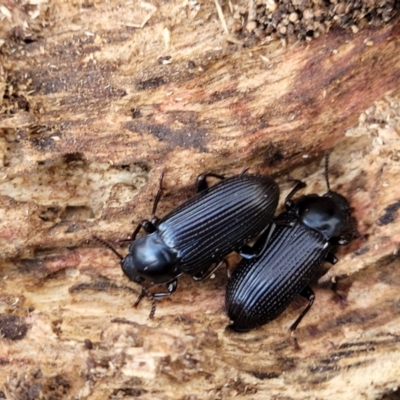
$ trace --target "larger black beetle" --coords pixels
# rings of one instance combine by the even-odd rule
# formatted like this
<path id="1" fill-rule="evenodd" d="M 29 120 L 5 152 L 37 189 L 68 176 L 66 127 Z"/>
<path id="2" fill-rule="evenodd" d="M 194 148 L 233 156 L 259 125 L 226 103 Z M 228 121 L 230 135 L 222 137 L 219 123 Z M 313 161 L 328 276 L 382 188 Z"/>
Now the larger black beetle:
<path id="1" fill-rule="evenodd" d="M 128 278 L 142 286 L 142 292 L 135 305 L 145 296 L 152 298 L 152 307 L 150 318 L 154 317 L 155 309 L 154 297 L 161 297 L 169 295 L 177 289 L 177 278 L 184 273 L 190 275 L 197 280 L 206 279 L 220 266 L 226 256 L 233 251 L 238 251 L 243 257 L 251 258 L 255 255 L 246 243 L 251 239 L 258 235 L 270 222 L 276 209 L 279 198 L 279 187 L 271 177 L 246 173 L 245 169 L 241 174 L 227 178 L 213 173 L 200 175 L 197 179 L 197 194 L 161 219 L 155 217 L 157 205 L 162 195 L 162 176 L 160 180 L 160 188 L 155 199 L 151 219 L 141 221 L 132 236 L 133 243 L 129 246 L 129 254 L 124 258 L 114 249 L 108 245 L 121 259 L 122 270 Z M 167 291 L 150 293 L 144 284 L 166 284 Z M 222 180 L 209 188 L 206 178 L 211 176 Z M 149 234 L 135 239 L 142 227 Z"/>
<path id="2" fill-rule="evenodd" d="M 292 202 L 291 198 L 296 192 L 305 187 L 305 183 L 299 181 L 285 200 L 286 211 L 279 215 L 269 229 L 262 234 L 254 246 L 254 251 L 261 251 L 259 257 L 249 260 L 242 260 L 234 272 L 227 286 L 226 297 L 226 310 L 232 322 L 231 328 L 237 331 L 247 331 L 263 325 L 279 316 L 288 306 L 294 297 L 298 293 L 309 300 L 309 304 L 290 327 L 293 332 L 312 305 L 315 297 L 313 291 L 308 285 L 319 266 L 325 260 L 333 264 L 338 260 L 331 251 L 332 246 L 339 244 L 347 244 L 354 236 L 356 232 L 348 201 L 341 195 L 330 190 L 328 179 L 328 156 L 326 156 L 325 172 L 328 191 L 322 196 L 312 194 L 301 197 L 298 201 Z"/>

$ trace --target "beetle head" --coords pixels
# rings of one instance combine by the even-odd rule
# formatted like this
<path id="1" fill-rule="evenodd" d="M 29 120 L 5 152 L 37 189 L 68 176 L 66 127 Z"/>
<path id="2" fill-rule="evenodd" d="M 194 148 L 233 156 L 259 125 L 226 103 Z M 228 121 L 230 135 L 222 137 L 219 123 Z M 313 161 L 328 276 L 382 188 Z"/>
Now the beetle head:
<path id="1" fill-rule="evenodd" d="M 326 151 L 325 156 L 325 178 L 328 191 L 321 197 L 315 194 L 308 195 L 301 198 L 295 203 L 290 212 L 298 216 L 301 221 L 308 227 L 322 234 L 326 240 L 337 239 L 347 235 L 348 236 L 349 230 L 355 231 L 351 218 L 351 209 L 349 203 L 345 197 L 336 192 L 331 191 L 328 177 L 329 161 L 329 155 Z"/>
<path id="2" fill-rule="evenodd" d="M 169 282 L 181 274 L 178 265 L 177 253 L 166 245 L 157 232 L 152 233 L 152 234 L 140 237 L 133 242 L 129 249 L 129 253 L 125 258 L 121 260 L 121 267 L 126 276 L 131 280 L 140 284 L 146 280 L 156 284 Z"/>
<path id="3" fill-rule="evenodd" d="M 330 198 L 338 209 L 340 209 L 343 213 L 350 214 L 351 208 L 349 203 L 347 199 L 339 193 L 329 190 L 328 192 L 323 195 L 323 197 L 328 198 Z"/>

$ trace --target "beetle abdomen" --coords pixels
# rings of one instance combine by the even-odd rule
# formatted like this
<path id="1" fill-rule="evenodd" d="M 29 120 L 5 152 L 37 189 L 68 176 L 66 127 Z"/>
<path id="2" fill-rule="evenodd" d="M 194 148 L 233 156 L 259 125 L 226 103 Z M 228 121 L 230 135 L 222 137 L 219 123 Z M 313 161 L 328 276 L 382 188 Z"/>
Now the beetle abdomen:
<path id="1" fill-rule="evenodd" d="M 242 260 L 234 272 L 227 286 L 226 299 L 226 307 L 228 315 L 233 322 L 232 328 L 239 331 L 246 331 L 262 325 L 276 318 L 291 302 L 296 294 L 300 292 L 310 281 L 316 270 L 320 266 L 328 251 L 326 243 L 321 234 L 304 226 L 294 217 L 284 213 L 279 217 L 287 222 L 295 222 L 294 227 L 277 225 L 266 249 L 260 257 L 253 260 Z M 256 243 L 257 248 L 261 248 L 268 234 L 264 233 Z"/>
<path id="2" fill-rule="evenodd" d="M 162 219 L 158 228 L 160 234 L 166 245 L 178 251 L 178 255 L 184 272 L 192 275 L 203 270 L 213 263 L 221 260 L 232 251 L 239 248 L 262 231 L 269 223 L 277 206 L 279 195 L 279 188 L 272 178 L 260 175 L 245 174 L 225 179 L 189 200 Z"/>

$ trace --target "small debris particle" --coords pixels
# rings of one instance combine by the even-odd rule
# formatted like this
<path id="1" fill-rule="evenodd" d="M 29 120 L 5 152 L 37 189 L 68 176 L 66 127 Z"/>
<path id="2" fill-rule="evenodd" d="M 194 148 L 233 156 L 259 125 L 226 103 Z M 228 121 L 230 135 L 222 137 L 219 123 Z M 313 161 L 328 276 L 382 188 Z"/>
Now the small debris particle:
<path id="1" fill-rule="evenodd" d="M 135 107 L 134 106 L 131 110 L 131 114 L 133 119 L 136 119 L 141 117 L 141 113 L 140 109 L 139 109 Z"/>
<path id="2" fill-rule="evenodd" d="M 13 315 L 0 314 L 0 334 L 5 338 L 11 340 L 20 340 L 24 338 L 28 330 L 28 327 L 23 318 Z"/>
<path id="3" fill-rule="evenodd" d="M 397 212 L 400 208 L 400 200 L 390 205 L 385 208 L 385 212 L 378 220 L 378 225 L 381 226 L 387 225 L 395 221 L 397 216 Z"/>
<path id="4" fill-rule="evenodd" d="M 270 59 L 268 57 L 261 55 L 260 56 L 260 57 L 264 62 L 269 63 L 270 63 Z"/>
<path id="5" fill-rule="evenodd" d="M 162 56 L 158 58 L 158 63 L 164 65 L 171 64 L 172 62 L 172 57 L 170 56 Z"/>
<path id="6" fill-rule="evenodd" d="M 282 26 L 279 28 L 279 32 L 281 35 L 285 35 L 287 33 L 287 29 L 286 26 Z"/>
<path id="7" fill-rule="evenodd" d="M 306 20 L 310 20 L 314 18 L 314 15 L 312 10 L 310 9 L 305 9 L 303 13 L 303 18 Z"/>
<path id="8" fill-rule="evenodd" d="M 170 47 L 171 37 L 171 33 L 169 29 L 165 27 L 163 30 L 162 34 L 163 36 L 165 48 L 168 49 Z"/>
<path id="9" fill-rule="evenodd" d="M 400 9 L 393 6 L 394 0 L 382 0 L 378 3 L 371 0 L 348 1 L 338 0 L 325 1 L 307 0 L 286 0 L 282 1 L 272 0 L 248 0 L 248 7 L 233 7 L 232 17 L 234 21 L 230 28 L 239 39 L 248 41 L 252 37 L 257 40 L 272 40 L 281 39 L 283 44 L 288 40 L 303 40 L 308 41 L 319 36 L 335 27 L 351 30 L 356 35 L 361 28 L 369 25 L 380 26 L 394 18 Z M 366 41 L 367 47 L 374 44 L 370 41 Z M 217 9 L 222 7 L 218 4 Z M 216 4 L 220 0 L 215 0 Z"/>
<path id="10" fill-rule="evenodd" d="M 299 18 L 298 14 L 296 12 L 292 12 L 289 16 L 289 21 L 295 23 L 293 22 L 297 22 Z"/>
<path id="11" fill-rule="evenodd" d="M 276 2 L 273 0 L 267 0 L 266 5 L 267 9 L 271 12 L 275 12 L 277 10 L 278 6 L 277 2 Z"/>
<path id="12" fill-rule="evenodd" d="M 357 250 L 353 253 L 352 258 L 359 256 L 360 256 L 369 252 L 370 248 L 369 246 L 364 246 L 366 247 L 363 247 Z"/>
<path id="13" fill-rule="evenodd" d="M 229 31 L 226 22 L 223 12 L 223 11 L 220 4 L 219 5 L 219 0 L 214 0 L 217 10 L 218 16 L 224 31 L 227 34 L 229 34 Z"/>
<path id="14" fill-rule="evenodd" d="M 92 350 L 94 346 L 93 345 L 92 341 L 89 339 L 85 339 L 84 342 L 84 347 L 89 350 Z"/>
<path id="15" fill-rule="evenodd" d="M 246 26 L 246 30 L 250 32 L 253 32 L 257 27 L 257 23 L 254 21 L 249 21 Z"/>
<path id="16" fill-rule="evenodd" d="M 145 90 L 152 89 L 158 87 L 167 83 L 167 81 L 162 77 L 155 77 L 142 81 L 140 81 L 137 85 L 137 89 L 140 90 Z"/>
<path id="17" fill-rule="evenodd" d="M 11 21 L 12 17 L 12 15 L 8 8 L 6 6 L 2 5 L 0 5 L 0 11 L 5 17 Z"/>
<path id="18" fill-rule="evenodd" d="M 358 32 L 359 30 L 358 26 L 356 25 L 351 25 L 351 29 L 354 34 Z"/>

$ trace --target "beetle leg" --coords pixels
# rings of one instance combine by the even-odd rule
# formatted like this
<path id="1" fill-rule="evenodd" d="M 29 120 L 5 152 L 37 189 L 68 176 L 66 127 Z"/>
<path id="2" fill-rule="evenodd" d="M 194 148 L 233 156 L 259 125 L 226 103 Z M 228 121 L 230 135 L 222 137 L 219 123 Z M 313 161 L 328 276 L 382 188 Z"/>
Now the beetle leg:
<path id="1" fill-rule="evenodd" d="M 291 324 L 290 329 L 292 332 L 292 336 L 295 343 L 295 348 L 299 348 L 296 337 L 294 333 L 294 332 L 299 324 L 303 318 L 307 313 L 313 304 L 315 297 L 315 295 L 312 289 L 308 286 L 307 286 L 303 288 L 303 289 L 300 293 L 301 296 L 307 299 L 308 299 L 309 303 L 292 325 Z"/>
<path id="2" fill-rule="evenodd" d="M 164 297 L 171 295 L 172 293 L 176 291 L 177 287 L 177 280 L 175 280 L 168 284 L 166 292 L 158 292 L 152 293 L 143 287 L 142 286 L 142 291 L 141 293 L 134 304 L 135 308 L 138 305 L 142 298 L 146 296 L 153 299 L 155 298 Z M 154 313 L 153 310 L 153 306 L 149 318 L 153 318 L 155 310 L 155 305 L 154 308 Z"/>
<path id="3" fill-rule="evenodd" d="M 337 240 L 338 245 L 346 245 L 350 243 L 350 240 L 348 238 L 344 237 L 343 238 L 339 238 L 338 242 Z"/>
<path id="4" fill-rule="evenodd" d="M 213 177 L 221 180 L 225 179 L 225 177 L 221 175 L 212 173 L 205 173 L 207 174 L 202 174 L 197 177 L 196 184 L 196 189 L 197 193 L 201 192 L 207 189 L 208 188 L 207 177 Z"/>
<path id="5" fill-rule="evenodd" d="M 242 258 L 249 259 L 255 258 L 258 254 L 258 252 L 255 252 L 251 246 L 247 245 L 243 245 L 237 252 Z"/>
<path id="6" fill-rule="evenodd" d="M 152 233 L 156 231 L 159 220 L 155 215 L 157 208 L 159 202 L 162 196 L 163 192 L 162 184 L 164 175 L 164 172 L 162 172 L 159 179 L 159 189 L 157 193 L 154 201 L 150 220 L 142 220 L 135 229 L 130 239 L 126 240 L 122 240 L 119 242 L 130 242 L 134 241 L 141 228 L 142 228 L 148 233 Z"/>
<path id="7" fill-rule="evenodd" d="M 202 174 L 197 177 L 196 184 L 196 189 L 197 193 L 198 193 L 208 188 L 207 178 L 209 177 L 213 177 L 221 180 L 225 179 L 225 176 L 213 173 L 205 173 L 207 174 Z M 248 165 L 247 167 L 246 165 L 240 173 L 240 175 L 245 174 L 249 169 Z"/>
<path id="8" fill-rule="evenodd" d="M 133 307 L 137 307 L 140 302 L 145 296 L 146 295 L 144 287 L 142 287 L 141 293 L 140 293 L 135 302 L 133 305 Z"/>
<path id="9" fill-rule="evenodd" d="M 149 234 L 154 232 L 158 229 L 157 228 L 153 223 L 152 221 L 144 220 L 142 220 L 139 224 L 139 226 L 145 230 L 147 234 L 148 232 Z M 137 231 L 141 230 L 139 229 L 141 228 L 137 228 Z"/>
<path id="10" fill-rule="evenodd" d="M 146 295 L 152 302 L 152 305 L 151 310 L 149 316 L 150 319 L 153 319 L 156 309 L 156 303 L 155 298 L 168 296 L 175 292 L 177 288 L 177 279 L 175 279 L 175 280 L 169 283 L 167 287 L 167 292 L 158 292 L 152 293 L 143 286 L 140 294 L 134 304 L 135 308 Z"/>
<path id="11" fill-rule="evenodd" d="M 135 302 L 133 306 L 136 307 L 140 303 L 141 299 L 145 297 L 146 296 L 151 300 L 152 304 L 151 310 L 149 316 L 150 319 L 153 319 L 156 309 L 156 303 L 154 299 L 154 295 L 143 286 L 140 288 L 142 288 L 141 292 Z"/>
<path id="12" fill-rule="evenodd" d="M 358 231 L 356 226 L 357 224 L 356 219 L 352 216 L 351 215 L 349 219 L 349 223 L 351 230 L 351 236 L 349 239 L 350 242 L 353 238 L 357 238 L 359 239 L 364 243 L 366 243 L 366 238 Z M 354 211 L 352 208 L 350 212 Z"/>
<path id="13" fill-rule="evenodd" d="M 151 221 L 152 221 L 156 218 L 155 216 L 158 204 L 162 196 L 163 192 L 162 184 L 164 176 L 164 171 L 160 174 L 159 183 L 159 189 L 157 193 L 154 201 L 153 206 L 151 217 Z"/>
<path id="14" fill-rule="evenodd" d="M 220 267 L 223 263 L 227 266 L 226 267 L 228 271 L 228 265 L 226 261 L 224 260 L 223 260 L 218 263 L 217 263 L 215 267 L 208 269 L 210 270 L 203 271 L 199 273 L 192 276 L 193 280 L 198 281 L 202 281 L 208 279 L 216 270 L 220 268 Z"/>
<path id="15" fill-rule="evenodd" d="M 172 293 L 176 291 L 178 282 L 177 278 L 167 285 L 167 292 L 157 292 L 152 295 L 155 297 L 163 297 L 171 295 Z"/>
<path id="16" fill-rule="evenodd" d="M 285 220 L 282 220 L 276 219 L 274 216 L 273 221 L 276 226 L 290 227 L 294 227 L 297 221 L 295 220 L 289 222 Z"/>
<path id="17" fill-rule="evenodd" d="M 134 231 L 131 237 L 132 238 L 124 241 L 126 241 L 131 242 L 135 240 L 138 233 L 139 233 L 140 229 L 144 229 L 149 234 L 154 232 L 158 229 L 157 228 L 151 221 L 147 220 L 142 220 L 138 225 Z"/>
<path id="18" fill-rule="evenodd" d="M 115 242 L 120 243 L 129 243 L 133 242 L 136 238 L 137 234 L 139 233 L 140 229 L 144 229 L 148 234 L 155 232 L 157 229 L 156 224 L 158 221 L 157 217 L 151 220 L 153 221 L 146 220 L 142 220 L 135 229 L 133 233 L 129 239 L 119 239 L 115 240 Z"/>
<path id="19" fill-rule="evenodd" d="M 158 292 L 152 293 L 152 295 L 154 298 L 165 297 L 170 295 L 174 292 L 175 292 L 177 288 L 178 281 L 179 280 L 175 279 L 167 285 L 167 291 L 165 292 Z"/>
<path id="20" fill-rule="evenodd" d="M 337 257 L 332 253 L 330 252 L 328 252 L 325 257 L 325 261 L 326 261 L 333 265 L 337 263 L 338 261 Z"/>
<path id="21" fill-rule="evenodd" d="M 238 253 L 241 257 L 250 260 L 259 256 L 264 253 L 265 250 L 269 243 L 276 226 L 276 224 L 275 223 L 271 223 L 269 227 L 266 229 L 269 231 L 263 231 L 267 232 L 267 236 L 261 249 L 255 250 L 254 249 L 254 248 L 247 245 L 242 246 L 239 250 Z M 264 232 L 263 236 L 266 234 Z"/>
<path id="22" fill-rule="evenodd" d="M 176 278 L 175 280 L 170 283 L 169 282 L 168 288 L 168 292 L 169 290 L 170 294 L 176 291 L 177 287 L 178 281 Z"/>
<path id="23" fill-rule="evenodd" d="M 288 210 L 293 207 L 293 203 L 291 200 L 292 197 L 300 190 L 305 187 L 306 187 L 306 183 L 303 182 L 299 180 L 294 179 L 290 179 L 291 181 L 296 182 L 296 185 L 292 190 L 287 196 L 285 200 L 285 206 L 287 210 Z"/>
<path id="24" fill-rule="evenodd" d="M 344 297 L 337 291 L 338 283 L 338 278 L 336 277 L 332 277 L 331 282 L 332 282 L 331 289 L 334 293 L 339 299 L 342 305 L 347 305 L 347 303 Z"/>

